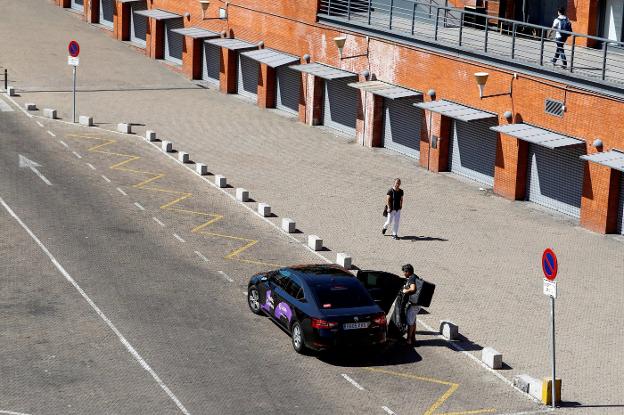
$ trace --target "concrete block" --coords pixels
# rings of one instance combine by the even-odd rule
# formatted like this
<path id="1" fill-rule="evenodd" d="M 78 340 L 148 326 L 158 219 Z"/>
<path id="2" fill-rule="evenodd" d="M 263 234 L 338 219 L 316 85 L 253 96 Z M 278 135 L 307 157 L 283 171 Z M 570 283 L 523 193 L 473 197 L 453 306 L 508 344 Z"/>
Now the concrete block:
<path id="1" fill-rule="evenodd" d="M 337 253 L 336 262 L 339 265 L 347 269 L 350 269 L 352 265 L 352 258 L 346 253 Z"/>
<path id="2" fill-rule="evenodd" d="M 151 142 L 157 141 L 156 140 L 156 132 L 149 130 L 147 130 L 145 134 L 145 137 L 146 141 Z"/>
<path id="3" fill-rule="evenodd" d="M 258 212 L 261 216 L 266 217 L 270 216 L 271 214 L 271 206 L 265 203 L 259 203 L 257 207 Z"/>
<path id="4" fill-rule="evenodd" d="M 451 322 L 447 320 L 442 320 L 440 323 L 440 332 L 444 338 L 448 339 L 449 340 L 455 340 L 457 339 L 459 335 L 458 326 Z"/>
<path id="5" fill-rule="evenodd" d="M 282 230 L 288 233 L 294 233 L 296 229 L 296 222 L 293 220 L 289 218 L 283 218 L 282 221 L 281 226 Z"/>
<path id="6" fill-rule="evenodd" d="M 6 91 L 6 92 L 8 96 L 15 96 L 16 94 L 15 87 L 9 86 Z"/>
<path id="7" fill-rule="evenodd" d="M 215 183 L 219 188 L 223 188 L 227 187 L 227 180 L 225 176 L 220 175 L 216 175 L 215 178 Z"/>
<path id="8" fill-rule="evenodd" d="M 522 375 L 517 375 L 513 377 L 512 382 L 515 387 L 526 393 L 529 393 L 529 390 L 532 378 L 528 375 L 524 374 L 520 374 Z"/>
<path id="9" fill-rule="evenodd" d="M 529 389 L 528 393 L 533 397 L 537 399 L 541 400 L 542 396 L 543 381 L 539 379 L 531 378 L 531 380 L 529 384 Z"/>
<path id="10" fill-rule="evenodd" d="M 201 163 L 196 163 L 195 167 L 196 171 L 197 174 L 202 175 L 206 175 L 208 171 L 207 172 L 207 167 L 205 164 Z"/>
<path id="11" fill-rule="evenodd" d="M 24 106 L 26 110 L 31 111 L 36 111 L 37 109 L 37 107 L 35 103 L 25 103 Z"/>
<path id="12" fill-rule="evenodd" d="M 117 126 L 117 131 L 123 133 L 129 134 L 132 133 L 132 129 L 130 124 L 126 123 L 119 123 Z"/>
<path id="13" fill-rule="evenodd" d="M 173 148 L 173 143 L 165 140 L 161 142 L 161 148 L 163 152 L 172 152 Z"/>
<path id="14" fill-rule="evenodd" d="M 309 235 L 308 238 L 308 247 L 315 251 L 320 251 L 323 247 L 323 240 L 317 236 L 315 235 Z"/>
<path id="15" fill-rule="evenodd" d="M 502 367 L 503 358 L 502 354 L 498 352 L 494 349 L 490 347 L 485 347 L 482 351 L 482 355 L 481 359 L 483 363 L 484 363 L 489 367 L 493 369 L 501 369 Z"/>
<path id="16" fill-rule="evenodd" d="M 57 112 L 55 109 L 45 108 L 43 111 L 44 117 L 52 119 L 56 119 L 57 117 Z"/>
<path id="17" fill-rule="evenodd" d="M 247 202 L 249 199 L 249 191 L 243 188 L 237 188 L 236 191 L 236 200 L 240 202 Z"/>
<path id="18" fill-rule="evenodd" d="M 552 378 L 546 378 L 542 380 L 542 393 L 541 400 L 543 404 L 548 405 L 552 405 Z M 556 378 L 555 385 L 555 395 L 556 393 L 555 402 L 556 404 L 561 402 L 561 391 L 562 383 L 560 378 Z"/>
<path id="19" fill-rule="evenodd" d="M 188 153 L 180 151 L 179 153 L 178 151 L 178 160 L 183 163 L 188 163 L 190 159 Z"/>
<path id="20" fill-rule="evenodd" d="M 93 126 L 93 117 L 87 116 L 79 116 L 79 123 L 80 125 L 89 126 Z"/>

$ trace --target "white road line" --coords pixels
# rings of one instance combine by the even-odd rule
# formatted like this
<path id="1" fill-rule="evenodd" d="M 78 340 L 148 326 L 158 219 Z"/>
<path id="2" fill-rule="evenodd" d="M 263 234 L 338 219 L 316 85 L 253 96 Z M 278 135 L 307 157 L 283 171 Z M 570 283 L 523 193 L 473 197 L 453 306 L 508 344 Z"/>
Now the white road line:
<path id="1" fill-rule="evenodd" d="M 359 390 L 364 391 L 365 389 L 354 380 L 346 374 L 342 374 L 342 377 L 345 379 L 355 387 Z"/>
<path id="2" fill-rule="evenodd" d="M 194 251 L 203 261 L 208 262 L 210 261 L 202 254 L 198 251 Z"/>
<path id="3" fill-rule="evenodd" d="M 50 136 L 55 137 L 56 137 L 56 134 L 55 134 L 49 130 L 47 130 L 47 132 Z"/>
<path id="4" fill-rule="evenodd" d="M 509 413 L 499 414 L 502 415 L 527 415 L 540 414 L 550 412 L 552 412 L 556 409 L 550 408 L 544 408 L 546 409 L 542 409 L 531 411 L 527 411 L 521 412 Z"/>
<path id="5" fill-rule="evenodd" d="M 223 276 L 226 280 L 230 282 L 234 282 L 235 281 L 224 272 L 222 271 L 218 271 L 219 274 Z"/>
<path id="6" fill-rule="evenodd" d="M 394 412 L 389 408 L 385 406 L 380 407 L 387 413 L 390 415 L 396 415 L 396 413 Z"/>
<path id="7" fill-rule="evenodd" d="M 145 210 L 145 208 L 137 202 L 135 202 L 134 205 L 138 208 L 143 211 Z"/>
<path id="8" fill-rule="evenodd" d="M 59 140 L 60 143 L 67 148 L 69 148 L 68 144 L 63 141 L 64 140 Z"/>
<path id="9" fill-rule="evenodd" d="M 81 159 L 82 157 L 80 154 L 75 151 L 72 151 L 72 152 L 77 158 Z"/>
<path id="10" fill-rule="evenodd" d="M 122 195 L 127 196 L 127 193 L 124 192 L 123 189 L 122 189 L 118 187 L 116 188 Z"/>
<path id="11" fill-rule="evenodd" d="M 136 350 L 121 333 L 111 321 L 91 299 L 85 292 L 62 266 L 37 237 L 13 211 L 0 196 L 0 202 L 10 215 L 15 219 L 49 258 L 54 265 L 65 278 L 79 293 L 87 302 L 98 315 L 115 334 L 121 342 L 135 359 L 152 377 L 156 382 L 176 405 L 183 414 L 190 415 L 189 411 L 186 409 L 180 401 Z"/>
<path id="12" fill-rule="evenodd" d="M 42 128 L 44 128 L 44 126 L 41 122 L 37 121 L 36 120 L 37 125 Z"/>
<path id="13" fill-rule="evenodd" d="M 175 233 L 173 233 L 173 236 L 178 240 L 183 243 L 187 242 L 186 241 L 178 235 Z"/>
<path id="14" fill-rule="evenodd" d="M 160 225 L 160 226 L 165 227 L 165 224 L 158 219 L 159 218 L 153 217 L 153 220 Z"/>
<path id="15" fill-rule="evenodd" d="M 0 410 L 0 414 L 13 415 L 29 415 L 24 413 L 19 412 L 9 411 L 4 410 Z"/>
<path id="16" fill-rule="evenodd" d="M 0 112 L 13 112 L 14 110 L 11 106 L 1 99 L 0 100 Z"/>
<path id="17" fill-rule="evenodd" d="M 91 164 L 89 163 L 86 163 L 89 167 L 90 169 L 95 170 L 97 169 Z"/>
<path id="18" fill-rule="evenodd" d="M 102 178 L 109 183 L 111 183 L 111 180 L 105 176 L 103 175 L 101 175 Z"/>
<path id="19" fill-rule="evenodd" d="M 35 117 L 27 111 L 18 104 L 14 99 L 9 96 L 6 96 L 7 99 L 13 103 L 13 105 L 17 108 L 23 113 L 30 118 L 31 118 Z"/>

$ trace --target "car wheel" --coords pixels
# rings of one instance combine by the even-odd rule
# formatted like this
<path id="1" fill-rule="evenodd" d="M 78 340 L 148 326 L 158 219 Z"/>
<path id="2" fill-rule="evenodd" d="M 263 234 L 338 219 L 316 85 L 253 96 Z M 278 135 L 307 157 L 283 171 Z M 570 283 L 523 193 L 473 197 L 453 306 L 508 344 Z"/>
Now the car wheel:
<path id="1" fill-rule="evenodd" d="M 305 354 L 306 348 L 304 341 L 303 331 L 301 326 L 299 322 L 295 321 L 291 328 L 291 333 L 292 343 L 294 350 L 298 353 Z"/>
<path id="2" fill-rule="evenodd" d="M 262 314 L 261 310 L 260 301 L 260 295 L 256 285 L 251 285 L 248 290 L 248 305 L 250 309 L 254 314 L 258 315 Z"/>

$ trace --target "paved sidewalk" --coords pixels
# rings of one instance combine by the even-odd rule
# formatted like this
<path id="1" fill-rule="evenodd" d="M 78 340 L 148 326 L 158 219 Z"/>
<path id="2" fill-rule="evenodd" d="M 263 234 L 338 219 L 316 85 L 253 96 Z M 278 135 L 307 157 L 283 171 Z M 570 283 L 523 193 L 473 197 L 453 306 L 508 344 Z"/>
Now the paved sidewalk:
<path id="1" fill-rule="evenodd" d="M 174 148 L 188 152 L 194 161 L 206 163 L 210 172 L 226 175 L 233 186 L 247 188 L 256 201 L 269 203 L 278 217 L 292 217 L 305 234 L 317 234 L 325 240 L 327 258 L 334 259 L 336 252 L 349 252 L 357 266 L 399 272 L 402 263 L 412 262 L 418 274 L 438 285 L 433 305 L 422 320 L 435 328 L 441 319 L 451 319 L 459 325 L 461 333 L 477 345 L 493 347 L 503 353 L 509 369 L 500 372 L 509 379 L 519 372 L 542 378 L 549 375 L 549 301 L 542 293 L 541 251 L 550 245 L 560 257 L 560 297 L 557 301 L 558 373 L 563 379 L 563 400 L 585 406 L 577 413 L 622 413 L 624 331 L 619 324 L 624 318 L 624 241 L 622 237 L 598 235 L 579 228 L 571 219 L 554 215 L 525 202 L 510 202 L 449 174 L 432 174 L 420 168 L 415 161 L 383 149 L 369 149 L 319 128 L 308 127 L 273 111 L 261 110 L 240 98 L 197 87 L 163 64 L 146 58 L 126 45 L 109 38 L 103 30 L 79 21 L 75 15 L 39 0 L 24 0 L 5 7 L 0 32 L 0 65 L 8 67 L 11 81 L 21 94 L 17 101 L 57 108 L 62 119 L 71 119 L 71 95 L 67 92 L 27 92 L 47 90 L 70 90 L 72 73 L 66 64 L 66 42 L 73 37 L 81 43 L 81 63 L 78 87 L 99 91 L 78 93 L 79 114 L 92 115 L 99 126 L 113 130 L 119 121 L 145 125 L 134 129 L 140 134 L 146 129 L 156 130 L 160 138 L 174 141 Z M 401 177 L 406 194 L 399 242 L 381 234 L 383 198 L 394 177 Z M 20 50 L 11 39 L 24 38 Z"/>

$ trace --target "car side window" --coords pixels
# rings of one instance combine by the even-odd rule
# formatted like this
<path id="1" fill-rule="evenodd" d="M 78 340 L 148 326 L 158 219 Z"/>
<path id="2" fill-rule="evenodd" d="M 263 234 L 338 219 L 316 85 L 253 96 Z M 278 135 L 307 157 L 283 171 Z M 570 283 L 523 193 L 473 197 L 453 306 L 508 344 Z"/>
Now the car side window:
<path id="1" fill-rule="evenodd" d="M 282 288 L 286 289 L 286 285 L 287 286 L 290 279 L 289 277 L 284 275 L 279 272 L 273 276 L 273 282 L 278 286 Z"/>
<path id="2" fill-rule="evenodd" d="M 294 298 L 298 299 L 296 300 L 301 300 L 302 297 L 303 299 L 303 291 L 300 285 L 295 281 L 291 279 L 289 282 L 289 284 L 285 289 L 286 292 Z"/>
<path id="3" fill-rule="evenodd" d="M 295 297 L 298 301 L 305 302 L 307 301 L 305 297 L 305 295 L 304 291 L 302 287 L 300 287 Z"/>

